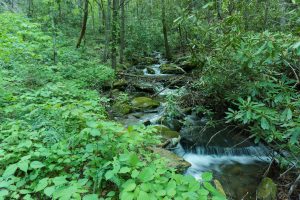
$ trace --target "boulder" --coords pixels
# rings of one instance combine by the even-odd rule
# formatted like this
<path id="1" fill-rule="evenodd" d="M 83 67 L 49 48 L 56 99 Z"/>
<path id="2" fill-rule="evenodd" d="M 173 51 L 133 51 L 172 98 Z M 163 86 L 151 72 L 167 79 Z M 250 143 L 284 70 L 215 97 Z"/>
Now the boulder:
<path id="1" fill-rule="evenodd" d="M 183 74 L 186 72 L 183 69 L 179 67 L 175 64 L 171 63 L 172 64 L 163 64 L 161 67 L 161 73 L 166 74 Z"/>
<path id="2" fill-rule="evenodd" d="M 263 179 L 258 187 L 257 192 L 257 199 L 260 200 L 276 200 L 277 191 L 277 187 L 276 185 L 271 178 L 266 177 L 266 178 Z"/>
<path id="3" fill-rule="evenodd" d="M 214 182 L 215 186 L 219 193 L 221 193 L 225 198 L 226 196 L 226 194 L 224 190 L 222 185 L 219 180 L 215 179 L 214 178 Z"/>
<path id="4" fill-rule="evenodd" d="M 156 108 L 160 106 L 160 102 L 159 102 L 147 97 L 136 97 L 138 98 L 134 98 L 131 103 L 134 109 L 139 110 L 144 110 Z"/>
<path id="5" fill-rule="evenodd" d="M 155 74 L 155 70 L 154 69 L 150 67 L 146 67 L 147 73 L 150 74 Z"/>
<path id="6" fill-rule="evenodd" d="M 137 90 L 141 92 L 149 93 L 153 94 L 157 92 L 156 91 L 153 85 L 153 84 L 145 82 L 136 82 L 138 83 L 134 83 L 132 86 Z"/>
<path id="7" fill-rule="evenodd" d="M 196 68 L 197 68 L 198 65 L 195 63 L 189 60 L 185 61 L 183 61 L 183 62 L 179 64 L 179 67 L 183 69 L 183 70 L 187 72 L 191 71 Z"/>
<path id="8" fill-rule="evenodd" d="M 125 80 L 125 79 L 122 79 L 115 81 L 113 85 L 113 88 L 116 89 L 125 89 L 128 85 L 128 81 Z"/>
<path id="9" fill-rule="evenodd" d="M 115 103 L 112 107 L 112 110 L 115 115 L 119 116 L 123 116 L 128 114 L 131 113 L 132 109 L 132 108 L 129 104 L 125 103 L 120 103 L 119 102 Z"/>
<path id="10" fill-rule="evenodd" d="M 178 173 L 181 173 L 187 170 L 191 165 L 191 164 L 186 161 L 185 160 L 174 153 L 162 148 L 151 148 L 152 152 L 159 155 L 161 155 L 159 156 L 167 161 L 167 165 L 168 167 L 176 169 Z"/>
<path id="11" fill-rule="evenodd" d="M 175 138 L 177 138 L 181 135 L 176 131 L 174 131 L 165 126 L 161 125 L 156 125 L 158 126 L 155 126 L 156 131 L 155 133 L 162 136 L 162 142 L 165 142 L 170 139 Z"/>

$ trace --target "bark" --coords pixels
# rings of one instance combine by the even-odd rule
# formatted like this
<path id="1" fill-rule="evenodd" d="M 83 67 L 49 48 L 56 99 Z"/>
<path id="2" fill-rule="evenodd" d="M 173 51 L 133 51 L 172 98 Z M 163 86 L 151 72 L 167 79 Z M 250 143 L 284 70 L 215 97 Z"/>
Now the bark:
<path id="1" fill-rule="evenodd" d="M 170 60 L 171 59 L 171 55 L 168 39 L 168 33 L 167 26 L 166 17 L 166 13 L 165 0 L 161 0 L 162 8 L 162 22 L 163 28 L 164 42 L 165 50 L 166 58 Z"/>
<path id="2" fill-rule="evenodd" d="M 218 17 L 221 21 L 223 19 L 222 14 L 222 0 L 217 0 L 217 11 Z"/>
<path id="3" fill-rule="evenodd" d="M 112 63 L 112 67 L 115 69 L 116 69 L 117 61 L 117 29 L 118 13 L 118 2 L 117 0 L 113 0 L 113 11 L 112 28 L 112 48 L 111 53 L 112 57 L 111 59 Z"/>
<path id="4" fill-rule="evenodd" d="M 103 57 L 103 61 L 106 62 L 108 58 L 109 46 L 110 40 L 111 24 L 111 0 L 108 0 L 107 3 L 107 11 L 105 23 L 106 28 L 105 35 L 105 47 Z"/>
<path id="5" fill-rule="evenodd" d="M 121 25 L 120 29 L 121 27 L 120 34 L 120 62 L 122 65 L 124 61 L 124 57 L 125 41 L 125 7 L 124 3 L 125 5 L 125 0 L 121 0 L 120 4 L 121 8 Z"/>
<path id="6" fill-rule="evenodd" d="M 286 21 L 286 4 L 285 0 L 280 0 L 280 9 L 281 13 L 280 22 L 281 30 L 284 30 L 287 22 Z"/>
<path id="7" fill-rule="evenodd" d="M 88 15 L 88 11 L 89 1 L 87 0 L 85 0 L 84 9 L 84 14 L 82 23 L 82 27 L 81 31 L 80 36 L 77 43 L 76 48 L 79 48 L 81 44 L 83 37 L 85 36 L 87 24 Z"/>
<path id="8" fill-rule="evenodd" d="M 32 17 L 33 15 L 33 0 L 28 0 L 28 8 L 27 15 L 28 17 Z"/>

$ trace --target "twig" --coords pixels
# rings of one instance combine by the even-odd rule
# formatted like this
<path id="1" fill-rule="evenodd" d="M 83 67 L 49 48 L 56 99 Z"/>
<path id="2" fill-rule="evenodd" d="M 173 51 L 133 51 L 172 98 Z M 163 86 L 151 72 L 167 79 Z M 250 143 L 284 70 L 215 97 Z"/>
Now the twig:
<path id="1" fill-rule="evenodd" d="M 209 140 L 206 146 L 207 148 L 209 144 L 213 139 L 213 138 L 219 134 L 220 133 L 224 131 L 230 127 L 234 126 L 232 125 L 230 125 L 221 130 L 215 133 Z"/>
<path id="2" fill-rule="evenodd" d="M 283 175 L 284 177 L 286 173 L 287 173 L 295 167 L 297 163 L 296 163 L 293 165 L 284 172 L 281 174 L 280 173 L 279 179 L 283 177 Z"/>
<path id="3" fill-rule="evenodd" d="M 267 176 L 272 165 L 275 159 L 274 157 L 273 157 L 268 167 L 263 176 L 264 177 L 266 177 Z"/>
<path id="4" fill-rule="evenodd" d="M 234 148 L 242 144 L 248 140 L 252 139 L 255 135 L 256 134 L 254 134 L 250 136 L 241 142 L 233 146 L 232 148 Z"/>
<path id="5" fill-rule="evenodd" d="M 300 174 L 299 174 L 295 181 L 290 188 L 288 195 L 290 200 L 291 200 L 291 196 L 296 188 L 297 188 L 297 186 L 300 181 Z"/>

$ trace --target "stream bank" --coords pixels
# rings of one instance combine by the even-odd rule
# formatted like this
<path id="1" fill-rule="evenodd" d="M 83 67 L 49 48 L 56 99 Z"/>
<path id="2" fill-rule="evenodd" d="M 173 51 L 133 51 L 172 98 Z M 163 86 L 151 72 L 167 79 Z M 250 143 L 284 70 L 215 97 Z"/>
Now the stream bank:
<path id="1" fill-rule="evenodd" d="M 263 176 L 269 165 L 272 159 L 272 151 L 262 144 L 257 145 L 250 141 L 239 131 L 235 128 L 231 128 L 223 122 L 216 126 L 212 127 L 208 126 L 208 122 L 205 116 L 199 116 L 190 110 L 182 114 L 182 119 L 169 123 L 166 119 L 169 103 L 167 98 L 171 95 L 176 95 L 186 89 L 182 82 L 186 82 L 189 78 L 189 73 L 193 68 L 191 64 L 185 60 L 178 64 L 169 63 L 157 52 L 153 54 L 153 59 L 148 58 L 146 62 L 138 63 L 133 67 L 124 73 L 122 73 L 123 78 L 120 78 L 114 85 L 114 92 L 120 94 L 128 93 L 130 94 L 114 105 L 113 116 L 115 120 L 120 122 L 127 126 L 138 124 L 161 126 L 168 130 L 168 134 L 163 134 L 170 136 L 171 148 L 169 150 L 173 152 L 188 163 L 181 166 L 186 175 L 190 175 L 201 181 L 201 175 L 203 172 L 210 171 L 214 173 L 214 177 L 221 182 L 226 194 L 229 199 L 256 199 L 256 193 Z M 181 138 L 174 141 L 171 138 Z"/>

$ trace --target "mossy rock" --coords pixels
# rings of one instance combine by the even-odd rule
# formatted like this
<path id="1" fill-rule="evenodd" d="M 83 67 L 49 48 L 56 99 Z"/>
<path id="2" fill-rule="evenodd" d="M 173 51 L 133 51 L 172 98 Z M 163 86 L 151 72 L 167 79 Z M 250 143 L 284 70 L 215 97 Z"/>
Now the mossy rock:
<path id="1" fill-rule="evenodd" d="M 138 82 L 131 85 L 137 90 L 142 92 L 154 94 L 156 91 L 153 85 L 153 84 L 145 82 Z"/>
<path id="2" fill-rule="evenodd" d="M 179 67 L 175 64 L 171 63 L 172 64 L 163 64 L 161 67 L 161 73 L 166 74 L 183 74 L 186 72 L 183 69 Z"/>
<path id="3" fill-rule="evenodd" d="M 131 113 L 132 109 L 132 108 L 129 104 L 125 103 L 120 103 L 119 102 L 115 103 L 112 107 L 112 111 L 118 116 L 123 116 L 128 114 Z"/>
<path id="4" fill-rule="evenodd" d="M 147 73 L 150 74 L 155 74 L 155 70 L 150 67 L 145 68 L 147 69 Z"/>
<path id="5" fill-rule="evenodd" d="M 165 159 L 167 161 L 167 165 L 168 167 L 176 169 L 178 173 L 181 173 L 187 170 L 191 165 L 191 164 L 186 161 L 185 160 L 174 153 L 162 148 L 151 148 L 152 152 L 161 156 L 161 158 Z"/>
<path id="6" fill-rule="evenodd" d="M 258 200 L 276 200 L 277 191 L 277 187 L 275 183 L 274 183 L 272 179 L 267 177 L 263 179 L 258 187 L 257 192 L 257 196 Z"/>
<path id="7" fill-rule="evenodd" d="M 124 79 L 119 79 L 121 80 L 116 80 L 118 81 L 114 82 L 113 87 L 115 89 L 123 89 L 127 87 L 128 85 L 128 81 L 127 81 Z"/>
<path id="8" fill-rule="evenodd" d="M 165 126 L 161 125 L 158 125 L 154 127 L 156 128 L 154 129 L 158 130 L 154 133 L 161 135 L 163 139 L 162 143 L 163 142 L 165 142 L 165 141 L 173 138 L 177 138 L 181 135 L 176 131 L 174 131 Z"/>
<path id="9" fill-rule="evenodd" d="M 179 64 L 179 67 L 186 71 L 187 72 L 191 71 L 197 68 L 198 66 L 197 64 L 189 60 L 185 61 L 183 61 L 183 62 Z"/>
<path id="10" fill-rule="evenodd" d="M 160 106 L 160 102 L 157 101 L 147 97 L 136 97 L 138 98 L 134 98 L 131 103 L 134 109 L 139 110 L 144 110 L 156 108 Z"/>

